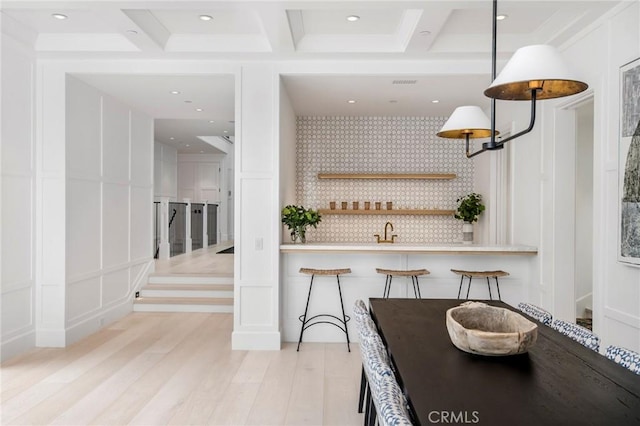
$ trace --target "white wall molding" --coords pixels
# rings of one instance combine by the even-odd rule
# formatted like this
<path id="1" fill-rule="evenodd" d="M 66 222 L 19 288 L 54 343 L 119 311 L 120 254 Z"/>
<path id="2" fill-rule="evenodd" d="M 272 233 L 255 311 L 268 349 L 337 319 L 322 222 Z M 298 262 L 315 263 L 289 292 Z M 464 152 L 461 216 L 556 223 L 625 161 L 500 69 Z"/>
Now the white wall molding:
<path id="1" fill-rule="evenodd" d="M 141 265 L 145 265 L 154 261 L 147 258 L 143 258 L 121 264 L 94 270 L 81 274 L 70 276 L 67 280 L 67 284 L 69 285 L 90 279 L 99 277 L 103 275 L 108 274 L 119 271 L 127 270 L 135 266 Z"/>
<path id="2" fill-rule="evenodd" d="M 65 346 L 70 345 L 91 334 L 96 332 L 107 325 L 114 322 L 132 312 L 132 303 L 130 298 L 126 298 L 121 302 L 107 309 L 103 309 L 86 318 L 81 321 L 78 321 L 66 328 L 64 338 Z M 42 347 L 47 345 L 38 345 Z"/>
<path id="3" fill-rule="evenodd" d="M 635 328 L 640 329 L 640 316 L 636 316 L 608 306 L 605 306 L 604 311 L 604 317 L 608 318 Z"/>
<path id="4" fill-rule="evenodd" d="M 0 350 L 0 362 L 3 362 L 8 359 L 26 352 L 34 347 L 36 343 L 36 334 L 34 328 L 29 328 L 28 330 L 8 338 L 1 343 Z"/>
<path id="5" fill-rule="evenodd" d="M 281 350 L 281 334 L 278 330 L 277 332 L 267 330 L 265 331 L 234 331 L 232 334 L 232 346 L 234 349 L 251 350 Z"/>

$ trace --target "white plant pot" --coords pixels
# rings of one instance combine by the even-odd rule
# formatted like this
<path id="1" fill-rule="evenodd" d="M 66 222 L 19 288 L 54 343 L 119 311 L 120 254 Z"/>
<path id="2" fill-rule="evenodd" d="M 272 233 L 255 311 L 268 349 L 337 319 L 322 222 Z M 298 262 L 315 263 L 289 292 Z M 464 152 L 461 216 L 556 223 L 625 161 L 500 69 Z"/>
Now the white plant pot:
<path id="1" fill-rule="evenodd" d="M 473 224 L 468 222 L 464 222 L 462 230 L 463 232 L 463 243 L 468 244 L 474 243 L 473 242 Z"/>

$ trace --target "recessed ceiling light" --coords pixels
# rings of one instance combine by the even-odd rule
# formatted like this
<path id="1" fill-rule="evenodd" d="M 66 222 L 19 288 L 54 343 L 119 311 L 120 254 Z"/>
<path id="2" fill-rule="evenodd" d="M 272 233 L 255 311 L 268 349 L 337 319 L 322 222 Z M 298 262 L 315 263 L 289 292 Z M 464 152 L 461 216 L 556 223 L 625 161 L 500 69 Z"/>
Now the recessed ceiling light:
<path id="1" fill-rule="evenodd" d="M 215 123 L 215 121 L 213 120 L 209 120 L 209 123 Z"/>
<path id="2" fill-rule="evenodd" d="M 60 13 L 53 13 L 51 16 L 56 19 L 60 20 L 64 20 L 68 18 L 68 16 Z"/>
<path id="3" fill-rule="evenodd" d="M 395 100 L 389 100 L 389 103 L 396 103 L 399 101 Z"/>
<path id="4" fill-rule="evenodd" d="M 192 101 L 190 100 L 186 100 L 183 102 L 188 103 L 192 103 Z"/>
<path id="5" fill-rule="evenodd" d="M 182 92 L 175 90 L 174 90 L 170 92 L 171 94 L 176 95 L 180 94 Z"/>
<path id="6" fill-rule="evenodd" d="M 196 108 L 195 111 L 200 112 L 204 111 L 203 110 L 202 108 Z"/>
<path id="7" fill-rule="evenodd" d="M 348 100 L 347 103 L 351 104 L 355 104 L 357 102 L 354 100 Z"/>
<path id="8" fill-rule="evenodd" d="M 175 140 L 175 137 L 171 137 L 168 139 L 172 140 Z"/>
<path id="9" fill-rule="evenodd" d="M 190 144 L 186 144 L 185 147 L 190 147 Z"/>
<path id="10" fill-rule="evenodd" d="M 432 100 L 431 102 L 435 104 L 439 103 L 439 100 L 435 99 L 437 100 Z"/>
<path id="11" fill-rule="evenodd" d="M 223 133 L 228 133 L 228 131 L 226 130 L 224 130 Z"/>
<path id="12" fill-rule="evenodd" d="M 203 21 L 210 21 L 214 18 L 212 16 L 203 14 L 199 16 L 199 19 Z"/>
<path id="13" fill-rule="evenodd" d="M 431 31 L 425 30 L 424 31 L 420 31 L 419 35 L 426 36 L 431 35 Z"/>
<path id="14" fill-rule="evenodd" d="M 133 35 L 137 35 L 139 33 L 136 30 L 130 29 L 125 31 L 127 32 L 125 33 Z"/>
<path id="15" fill-rule="evenodd" d="M 358 21 L 360 18 L 359 16 L 355 15 L 350 15 L 346 17 L 347 21 L 352 22 Z"/>
<path id="16" fill-rule="evenodd" d="M 200 153 L 204 153 L 203 149 L 202 151 L 201 149 Z"/>
<path id="17" fill-rule="evenodd" d="M 504 20 L 508 18 L 508 15 L 502 14 L 503 15 L 498 15 L 496 16 L 496 20 Z"/>

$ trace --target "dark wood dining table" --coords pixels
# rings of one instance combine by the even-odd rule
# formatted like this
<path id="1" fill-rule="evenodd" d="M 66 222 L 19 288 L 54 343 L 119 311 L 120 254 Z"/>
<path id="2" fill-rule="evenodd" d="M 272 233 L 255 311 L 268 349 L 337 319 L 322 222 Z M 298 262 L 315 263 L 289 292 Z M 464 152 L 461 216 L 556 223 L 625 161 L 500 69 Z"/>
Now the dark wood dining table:
<path id="1" fill-rule="evenodd" d="M 446 328 L 445 317 L 447 309 L 457 306 L 463 301 L 452 299 L 370 299 L 371 314 L 389 353 L 398 381 L 406 396 L 415 422 L 422 425 L 434 424 L 525 425 L 640 425 L 640 377 L 603 356 L 538 322 L 538 335 L 536 344 L 525 354 L 495 357 L 471 354 L 461 351 L 452 344 Z M 501 301 L 483 301 L 491 305 L 517 310 Z"/>

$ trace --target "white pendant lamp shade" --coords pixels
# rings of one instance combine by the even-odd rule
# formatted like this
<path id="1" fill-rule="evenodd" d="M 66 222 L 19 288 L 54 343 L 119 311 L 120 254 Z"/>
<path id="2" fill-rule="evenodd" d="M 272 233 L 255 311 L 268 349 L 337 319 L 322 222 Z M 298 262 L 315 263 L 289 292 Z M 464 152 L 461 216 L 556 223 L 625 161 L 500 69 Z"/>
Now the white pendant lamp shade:
<path id="1" fill-rule="evenodd" d="M 489 119 L 479 106 L 462 106 L 456 108 L 442 128 L 437 134 L 438 137 L 457 139 L 464 139 L 467 135 L 471 138 L 483 138 L 490 137 L 491 133 L 491 124 Z M 499 133 L 495 132 L 496 136 Z"/>
<path id="2" fill-rule="evenodd" d="M 519 48 L 504 68 L 484 93 L 487 97 L 504 100 L 530 100 L 532 87 L 542 87 L 537 92 L 537 100 L 548 99 L 572 95 L 587 90 L 588 84 L 575 80 L 575 75 L 571 72 L 558 52 L 554 47 L 547 45 L 534 45 Z"/>

